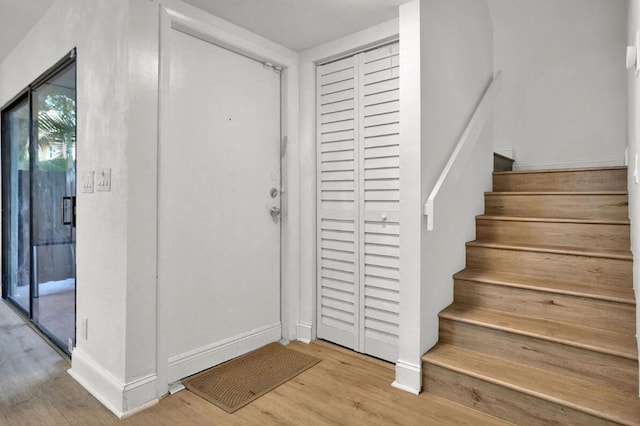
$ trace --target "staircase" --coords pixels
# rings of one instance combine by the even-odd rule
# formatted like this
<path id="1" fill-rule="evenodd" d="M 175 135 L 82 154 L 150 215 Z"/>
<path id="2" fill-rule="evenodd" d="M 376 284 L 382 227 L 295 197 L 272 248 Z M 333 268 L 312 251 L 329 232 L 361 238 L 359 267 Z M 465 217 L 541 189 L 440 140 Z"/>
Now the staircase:
<path id="1" fill-rule="evenodd" d="M 635 300 L 632 285 L 632 264 L 625 167 L 610 168 L 511 172 L 495 172 L 493 178 L 494 192 L 485 194 L 485 215 L 477 217 L 477 240 L 467 243 L 466 268 L 455 275 L 454 303 L 440 313 L 440 338 L 438 344 L 423 356 L 423 390 L 520 425 L 590 425 L 611 424 L 640 425 L 640 400 L 638 396 L 638 357 L 635 334 Z"/>

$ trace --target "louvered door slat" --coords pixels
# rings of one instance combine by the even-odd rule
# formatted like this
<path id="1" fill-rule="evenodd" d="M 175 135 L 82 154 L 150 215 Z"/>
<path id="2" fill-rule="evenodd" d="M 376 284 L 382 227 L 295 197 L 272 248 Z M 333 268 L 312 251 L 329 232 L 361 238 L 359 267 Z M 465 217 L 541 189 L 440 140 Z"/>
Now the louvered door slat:
<path id="1" fill-rule="evenodd" d="M 370 254 L 380 255 L 387 256 L 393 256 L 399 259 L 399 247 L 390 245 L 376 244 L 366 244 L 366 252 Z"/>
<path id="2" fill-rule="evenodd" d="M 348 141 L 353 141 L 356 133 L 352 130 L 347 130 L 343 131 L 333 132 L 322 133 L 319 140 L 323 143 L 331 142 Z"/>
<path id="3" fill-rule="evenodd" d="M 324 123 L 336 122 L 348 120 L 354 120 L 354 115 L 353 110 L 337 110 L 337 111 L 325 113 L 322 118 Z"/>
<path id="4" fill-rule="evenodd" d="M 354 101 L 352 97 L 344 100 L 325 104 L 321 104 L 320 108 L 320 112 L 322 115 L 342 111 L 349 111 L 349 110 L 353 111 L 354 105 Z"/>
<path id="5" fill-rule="evenodd" d="M 373 116 L 379 114 L 383 114 L 395 112 L 399 112 L 399 101 L 391 101 L 365 106 L 365 117 Z"/>
<path id="6" fill-rule="evenodd" d="M 349 151 L 353 152 L 353 142 L 349 140 L 345 141 L 341 141 L 329 142 L 322 143 L 320 149 L 322 153 L 328 152 L 345 151 Z"/>
<path id="7" fill-rule="evenodd" d="M 386 301 L 390 301 L 394 302 L 399 303 L 399 296 L 397 292 L 383 289 L 378 287 L 368 286 L 365 292 L 366 296 L 371 298 L 380 299 Z"/>

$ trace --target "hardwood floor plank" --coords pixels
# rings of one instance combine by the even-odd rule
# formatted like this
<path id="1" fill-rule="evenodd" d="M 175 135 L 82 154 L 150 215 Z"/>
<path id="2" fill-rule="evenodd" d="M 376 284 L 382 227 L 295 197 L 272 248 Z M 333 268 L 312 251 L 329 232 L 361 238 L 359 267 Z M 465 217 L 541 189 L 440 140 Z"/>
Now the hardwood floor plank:
<path id="1" fill-rule="evenodd" d="M 439 327 L 439 342 L 456 346 L 477 352 L 551 371 L 571 377 L 590 381 L 636 395 L 638 394 L 638 365 L 637 361 L 559 343 L 522 334 L 461 322 L 445 319 L 441 319 Z"/>
<path id="2" fill-rule="evenodd" d="M 627 425 L 640 425 L 640 400 L 634 395 L 616 391 L 612 389 L 544 370 L 508 361 L 449 345 L 438 345 L 422 357 L 424 362 L 441 367 L 501 386 L 551 403 L 557 404 L 614 422 Z"/>
<path id="3" fill-rule="evenodd" d="M 600 247 L 595 248 L 587 246 L 580 247 L 542 244 L 533 244 L 518 242 L 493 242 L 476 240 L 465 243 L 468 246 L 521 251 L 543 253 L 572 255 L 577 256 L 596 257 L 606 259 L 614 259 L 632 261 L 633 257 L 629 248 L 622 250 L 604 249 Z"/>
<path id="4" fill-rule="evenodd" d="M 454 279 L 464 280 L 497 285 L 501 285 L 547 292 L 577 296 L 587 298 L 596 299 L 628 304 L 634 306 L 636 305 L 633 287 L 625 287 L 598 285 L 582 282 L 572 281 L 518 274 L 498 271 L 467 268 L 454 275 Z"/>
<path id="5" fill-rule="evenodd" d="M 362 425 L 405 425 L 420 424 L 473 426 L 478 425 L 507 425 L 508 423 L 434 395 L 424 393 L 418 396 L 390 387 L 396 372 L 391 364 L 324 343 L 305 344 L 297 342 L 290 343 L 291 348 L 322 358 L 322 362 L 233 414 L 229 414 L 212 404 L 186 390 L 165 397 L 156 405 L 123 421 L 119 420 L 67 374 L 69 363 L 49 346 L 10 309 L 0 300 L 0 425 L 6 425 L 203 425 Z"/>
<path id="6" fill-rule="evenodd" d="M 627 180 L 627 167 L 615 167 L 568 169 L 530 170 L 523 171 L 499 172 L 493 174 L 493 186 L 495 191 L 582 191 L 586 190 L 595 191 L 625 191 Z"/>
<path id="7" fill-rule="evenodd" d="M 601 219 L 624 220 L 628 219 L 628 197 L 626 193 L 618 192 L 599 193 L 587 192 L 491 192 L 485 194 L 485 215 L 501 215 L 512 216 L 587 219 Z"/>
<path id="8" fill-rule="evenodd" d="M 455 279 L 454 290 L 454 300 L 460 303 L 529 316 L 582 325 L 588 323 L 590 327 L 604 329 L 631 336 L 636 336 L 636 312 L 634 304 L 620 303 L 594 298 L 589 298 L 553 292 L 546 292 L 540 289 L 529 289 L 506 285 L 484 283 Z"/>
<path id="9" fill-rule="evenodd" d="M 519 426 L 614 426 L 612 422 L 594 417 L 588 414 L 540 399 L 482 379 L 437 365 L 425 363 L 424 370 L 425 390 L 460 403 L 511 421 Z"/>
<path id="10" fill-rule="evenodd" d="M 476 216 L 476 239 L 483 241 L 520 243 L 538 245 L 552 245 L 578 247 L 596 247 L 609 250 L 628 250 L 630 246 L 630 226 L 629 221 L 598 221 L 537 218 L 521 218 L 509 216 L 483 216 Z"/>
<path id="11" fill-rule="evenodd" d="M 638 352 L 635 340 L 632 336 L 617 333 L 578 325 L 525 316 L 458 303 L 454 303 L 440 313 L 440 318 L 444 318 L 515 333 L 556 342 L 562 344 L 573 346 L 634 360 L 638 361 Z"/>
<path id="12" fill-rule="evenodd" d="M 539 251 L 513 250 L 504 247 L 471 244 L 467 244 L 466 251 L 468 268 L 510 273 L 566 281 L 577 281 L 595 285 L 608 285 L 629 288 L 633 287 L 632 262 L 627 259 L 622 259 L 593 257 L 589 256 Z"/>

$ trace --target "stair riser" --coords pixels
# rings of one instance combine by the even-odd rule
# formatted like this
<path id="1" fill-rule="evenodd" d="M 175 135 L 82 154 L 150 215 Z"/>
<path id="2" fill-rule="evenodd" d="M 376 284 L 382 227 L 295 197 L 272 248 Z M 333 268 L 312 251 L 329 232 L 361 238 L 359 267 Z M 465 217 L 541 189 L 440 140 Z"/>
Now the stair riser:
<path id="1" fill-rule="evenodd" d="M 590 327 L 608 330 L 635 336 L 635 306 L 621 303 L 535 290 L 455 279 L 454 298 L 456 302 L 524 315 L 582 325 L 589 324 Z"/>
<path id="2" fill-rule="evenodd" d="M 471 246 L 467 246 L 466 255 L 468 268 L 498 271 L 570 281 L 579 281 L 587 283 L 628 287 L 632 287 L 632 262 L 628 260 L 601 258 L 555 253 L 545 253 Z"/>
<path id="3" fill-rule="evenodd" d="M 541 244 L 580 247 L 596 247 L 601 249 L 628 250 L 630 246 L 630 225 L 551 222 L 517 221 L 507 220 L 509 221 L 477 218 L 476 223 L 476 240 L 499 242 L 510 242 L 528 244 Z"/>
<path id="4" fill-rule="evenodd" d="M 424 390 L 450 400 L 522 426 L 559 425 L 582 426 L 608 425 L 612 424 L 601 419 L 579 411 L 498 385 L 428 363 L 423 363 L 423 370 Z"/>
<path id="5" fill-rule="evenodd" d="M 440 331 L 439 342 L 449 344 L 512 361 L 552 371 L 572 377 L 616 388 L 623 391 L 637 394 L 638 389 L 637 374 L 638 362 L 629 359 L 566 345 L 536 338 L 447 319 L 440 319 Z"/>
<path id="6" fill-rule="evenodd" d="M 627 191 L 627 169 L 617 169 L 615 170 L 599 170 L 533 173 L 497 174 L 493 174 L 493 185 L 494 191 L 536 191 L 540 192 L 549 191 Z"/>
<path id="7" fill-rule="evenodd" d="M 510 194 L 486 193 L 485 198 L 485 215 L 497 215 L 527 217 L 565 218 L 604 219 L 623 220 L 628 219 L 628 202 L 627 195 L 590 195 L 584 194 L 571 195 L 561 194 L 557 195 L 551 194 Z"/>

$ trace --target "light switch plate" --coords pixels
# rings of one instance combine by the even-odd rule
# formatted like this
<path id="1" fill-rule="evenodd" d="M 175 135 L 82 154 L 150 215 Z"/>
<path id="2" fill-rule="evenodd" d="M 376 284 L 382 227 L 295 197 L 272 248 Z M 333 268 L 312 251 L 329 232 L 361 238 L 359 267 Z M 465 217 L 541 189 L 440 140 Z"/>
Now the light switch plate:
<path id="1" fill-rule="evenodd" d="M 94 173 L 95 172 L 92 171 L 88 172 L 84 172 L 81 177 L 81 184 L 82 186 L 81 191 L 84 193 L 93 193 L 94 191 Z"/>
<path id="2" fill-rule="evenodd" d="M 102 168 L 97 170 L 96 175 L 95 182 L 96 191 L 111 191 L 111 168 Z"/>

